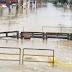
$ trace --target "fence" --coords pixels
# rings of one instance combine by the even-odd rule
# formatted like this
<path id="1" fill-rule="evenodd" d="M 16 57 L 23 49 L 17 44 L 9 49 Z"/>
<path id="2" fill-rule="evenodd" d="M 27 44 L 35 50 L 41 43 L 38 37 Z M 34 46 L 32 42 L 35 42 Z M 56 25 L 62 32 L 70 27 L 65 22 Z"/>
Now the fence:
<path id="1" fill-rule="evenodd" d="M 72 33 L 72 27 L 65 27 L 57 26 L 59 27 L 47 26 L 42 26 L 42 32 L 49 32 L 62 33 Z"/>
<path id="2" fill-rule="evenodd" d="M 3 37 L 17 37 L 15 38 L 19 39 L 19 31 L 9 31 L 7 32 L 0 32 L 0 34 L 5 34 L 7 36 L 0 36 Z M 16 36 L 11 36 L 7 35 L 10 33 L 16 33 Z"/>
<path id="3" fill-rule="evenodd" d="M 0 58 L 0 60 L 11 61 L 19 61 L 19 64 L 22 64 L 20 63 L 21 61 L 21 49 L 20 48 L 8 47 L 0 47 L 1 50 L 0 51 L 3 50 L 1 49 L 5 49 L 1 52 L 0 53 L 0 55 L 6 55 L 13 56 L 11 55 L 15 56 L 19 56 L 19 59 L 8 59 Z M 11 53 L 12 50 L 17 50 L 15 51 L 17 52 L 18 49 L 19 51 L 19 53 L 15 53 Z M 10 52 L 3 52 L 7 49 L 8 50 L 6 51 L 11 50 Z"/>
<path id="4" fill-rule="evenodd" d="M 50 49 L 38 49 L 28 48 L 24 48 L 23 50 L 22 61 L 22 65 L 24 61 L 29 62 L 39 62 L 52 63 L 53 65 L 54 68 L 54 50 Z M 37 61 L 31 60 L 27 60 L 23 59 L 26 57 L 24 56 L 32 56 L 45 57 L 52 57 L 53 59 L 53 61 L 49 62 L 51 61 Z M 36 50 L 39 51 L 52 51 L 53 54 L 51 55 L 44 55 L 32 54 L 27 53 L 29 54 L 25 54 L 25 50 L 30 50 L 28 51 L 32 50 L 32 52 Z"/>
<path id="5" fill-rule="evenodd" d="M 14 48 L 14 47 L 0 47 L 0 54 L 2 56 L 3 55 L 11 56 L 9 57 L 8 58 L 6 57 L 6 58 L 2 58 L 0 57 L 0 60 L 2 60 L 2 61 L 19 61 L 19 64 L 21 64 L 21 61 L 22 61 L 22 65 L 24 61 L 27 61 L 27 62 L 45 62 L 45 63 L 52 63 L 54 67 L 54 50 L 51 49 L 33 49 L 33 48 L 30 48 L 28 49 L 28 48 L 25 48 L 23 49 L 23 54 L 21 48 Z M 32 56 L 33 57 L 33 56 L 38 56 L 38 57 L 52 57 L 52 61 L 39 61 L 37 60 L 37 61 L 36 60 L 34 61 L 34 60 L 31 61 L 31 60 L 26 60 L 24 59 L 24 56 Z M 32 50 L 32 53 L 35 51 L 38 51 L 41 52 L 41 51 L 45 51 L 46 52 L 46 51 L 49 51 L 51 53 L 52 52 L 52 55 L 47 55 L 47 54 L 30 54 L 28 53 L 28 54 L 25 54 L 25 50 L 29 50 L 29 51 Z M 18 59 L 14 59 L 14 56 L 18 56 L 19 58 Z M 14 54 L 12 50 L 14 50 L 15 51 L 16 50 L 16 52 Z M 13 58 L 9 58 L 13 56 Z M 5 49 L 2 51 L 2 49 Z M 6 52 L 6 50 L 8 51 Z M 17 54 L 16 52 L 18 52 Z M 17 50 L 19 50 L 17 51 Z M 10 51 L 9 51 L 10 50 Z M 2 51 L 2 52 L 1 51 Z M 51 52 L 50 51 L 51 51 Z M 22 53 L 22 54 L 21 54 Z"/>
<path id="6" fill-rule="evenodd" d="M 65 39 L 72 40 L 72 27 L 56 27 L 46 26 L 42 26 L 42 32 L 45 32 L 46 34 L 46 39 L 49 38 L 60 38 Z"/>
<path id="7" fill-rule="evenodd" d="M 20 34 L 21 35 L 21 39 L 25 38 L 24 39 L 30 39 L 30 38 L 42 38 L 43 40 L 46 39 L 47 40 L 47 38 L 62 38 L 62 39 L 68 39 L 68 40 L 72 40 L 72 32 L 71 32 L 72 30 L 71 27 L 61 27 L 61 28 L 60 27 L 52 27 L 51 28 L 49 27 L 47 31 L 44 32 L 43 29 L 44 27 L 42 27 L 42 30 L 43 32 L 22 32 Z M 0 34 L 5 34 L 5 36 L 2 35 L 2 36 L 0 36 L 0 37 L 13 37 L 13 38 L 16 38 L 19 39 L 20 36 L 19 36 L 19 31 L 8 31 L 8 32 L 0 32 Z M 12 33 L 11 36 L 9 36 L 10 33 Z M 12 35 L 13 34 L 16 33 L 16 35 Z M 68 31 L 66 32 L 66 31 Z M 47 27 L 47 26 L 46 26 Z M 53 29 L 53 30 L 52 30 Z M 66 29 L 67 29 L 67 30 Z M 66 31 L 65 30 L 66 30 Z"/>
<path id="8" fill-rule="evenodd" d="M 21 32 L 21 38 L 22 40 L 24 36 L 27 35 L 28 35 L 33 38 L 42 38 L 44 40 L 45 33 L 43 32 Z"/>
<path id="9" fill-rule="evenodd" d="M 69 39 L 69 37 L 68 33 L 54 33 L 50 32 L 52 33 L 46 32 L 46 39 L 49 38 L 58 38 L 65 39 Z"/>

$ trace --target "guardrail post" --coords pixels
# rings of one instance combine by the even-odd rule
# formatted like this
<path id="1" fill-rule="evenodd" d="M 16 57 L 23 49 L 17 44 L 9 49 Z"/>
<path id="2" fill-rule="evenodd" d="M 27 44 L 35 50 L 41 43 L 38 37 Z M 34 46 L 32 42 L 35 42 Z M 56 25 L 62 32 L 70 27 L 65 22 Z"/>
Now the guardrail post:
<path id="1" fill-rule="evenodd" d="M 69 32 L 67 35 L 67 39 L 69 40 Z"/>
<path id="2" fill-rule="evenodd" d="M 19 54 L 20 52 L 19 61 L 19 66 L 21 63 L 21 48 L 20 50 Z"/>
<path id="3" fill-rule="evenodd" d="M 70 40 L 72 40 L 72 32 L 70 35 Z"/>
<path id="4" fill-rule="evenodd" d="M 41 33 L 43 34 L 43 41 L 45 38 L 45 33 Z"/>
<path id="5" fill-rule="evenodd" d="M 24 50 L 23 48 L 22 59 L 22 66 L 23 64 L 23 63 L 24 59 L 23 61 L 24 55 Z"/>
<path id="6" fill-rule="evenodd" d="M 23 39 L 23 32 L 21 32 L 21 39 Z"/>
<path id="7" fill-rule="evenodd" d="M 68 40 L 72 40 L 72 34 L 68 33 L 67 38 Z"/>
<path id="8" fill-rule="evenodd" d="M 47 39 L 47 32 L 46 34 L 46 41 Z"/>
<path id="9" fill-rule="evenodd" d="M 53 68 L 54 66 L 54 49 L 53 51 Z"/>
<path id="10" fill-rule="evenodd" d="M 6 37 L 8 37 L 8 33 L 6 31 Z"/>
<path id="11" fill-rule="evenodd" d="M 19 31 L 17 31 L 17 39 L 19 39 Z"/>

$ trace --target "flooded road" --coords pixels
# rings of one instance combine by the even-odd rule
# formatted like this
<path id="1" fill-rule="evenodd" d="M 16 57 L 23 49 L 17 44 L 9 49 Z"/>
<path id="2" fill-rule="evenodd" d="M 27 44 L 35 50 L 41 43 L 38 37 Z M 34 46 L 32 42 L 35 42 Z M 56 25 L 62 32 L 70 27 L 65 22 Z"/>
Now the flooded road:
<path id="1" fill-rule="evenodd" d="M 62 31 L 58 28 L 63 27 L 72 27 L 72 19 L 71 21 L 72 17 L 72 11 L 67 9 L 65 9 L 61 7 L 57 7 L 55 6 L 51 3 L 46 3 L 48 4 L 43 5 L 38 8 L 30 10 L 31 9 L 22 9 L 20 8 L 17 14 L 16 9 L 14 6 L 10 14 L 9 16 L 8 10 L 6 7 L 5 10 L 3 8 L 3 13 L 1 18 L 0 21 L 0 31 L 12 31 L 17 30 L 21 32 L 21 31 L 47 31 L 48 28 L 50 28 L 50 27 L 44 27 L 43 30 L 42 29 L 43 26 L 45 26 L 58 27 L 56 29 L 54 28 L 55 29 L 51 28 L 50 30 L 50 31 L 54 31 L 52 30 L 57 31 L 57 29 L 60 33 Z M 65 31 L 67 32 L 71 32 L 72 30 L 71 28 L 64 28 L 63 31 L 67 30 Z"/>
<path id="2" fill-rule="evenodd" d="M 25 71 L 30 72 L 43 72 L 41 71 L 50 72 L 60 72 L 60 70 L 63 72 L 71 72 L 72 70 L 72 41 L 59 39 L 49 39 L 46 41 L 41 40 L 43 39 L 36 39 L 24 40 L 18 39 L 20 40 L 15 39 L 5 38 L 4 39 L 0 39 L 0 47 L 15 47 L 23 49 L 24 48 L 34 48 L 39 49 L 37 48 L 44 49 L 53 49 L 55 52 L 55 65 L 56 66 L 52 67 L 52 64 L 48 63 L 44 63 L 30 62 L 24 62 L 24 65 L 19 65 L 18 66 L 19 62 L 13 61 L 0 61 L 0 71 L 5 72 L 9 72 L 7 71 L 11 72 L 9 71 L 22 72 L 24 71 L 27 72 Z M 39 57 L 24 57 L 27 58 L 30 60 L 40 60 L 44 61 L 42 60 L 48 61 L 52 61 L 52 59 L 44 57 L 43 58 Z M 31 51 L 33 52 L 29 51 L 25 51 L 25 53 L 36 54 L 34 53 L 39 54 L 43 54 L 41 55 L 45 54 L 49 54 L 49 51 L 39 51 L 41 52 L 37 51 Z M 0 58 L 3 58 L 10 59 L 8 58 L 13 59 L 18 59 L 18 56 L 14 56 L 2 55 L 4 56 L 0 55 Z M 6 48 L 3 52 L 6 51 L 4 52 L 14 53 L 12 52 L 18 53 L 18 51 L 16 50 L 8 50 L 7 52 Z M 0 53 L 2 50 L 3 49 L 0 49 Z M 51 51 L 50 54 L 52 54 Z"/>
<path id="3" fill-rule="evenodd" d="M 66 27 L 72 27 L 71 22 L 72 22 L 71 18 L 72 14 L 72 11 L 67 9 L 65 9 L 61 7 L 56 7 L 51 3 L 47 3 L 47 4 L 39 6 L 39 8 L 30 10 L 28 9 L 22 9 L 21 7 L 17 14 L 15 6 L 11 11 L 11 13 L 9 13 L 7 8 L 6 7 L 4 11 L 3 9 L 3 13 L 1 18 L 0 16 L 0 32 L 5 31 L 15 31 L 17 30 L 21 32 L 22 31 L 37 31 L 41 32 L 43 31 L 45 32 L 49 30 L 49 31 L 54 32 L 58 32 L 56 31 L 61 32 L 61 31 L 66 32 L 70 32 L 72 31 L 71 28 L 65 28 L 62 30 L 59 28 Z M 41 40 L 43 39 L 37 39 L 39 38 L 35 39 L 31 38 L 30 40 L 23 40 L 19 39 L 19 40 L 11 38 L 2 38 L 4 39 L 0 39 L 0 46 L 3 47 L 1 46 L 8 47 L 18 47 L 22 49 L 25 48 L 34 48 L 53 49 L 55 52 L 55 68 L 51 67 L 52 64 L 34 63 L 29 63 L 25 62 L 24 65 L 20 65 L 19 67 L 18 62 L 17 63 L 15 62 L 1 61 L 0 64 L 0 71 L 3 72 L 24 72 L 25 69 L 25 72 L 72 72 L 72 41 L 63 39 L 50 39 L 50 38 L 46 41 Z M 40 60 L 39 56 L 38 58 L 37 56 L 35 59 Z M 3 56 L 6 58 L 8 58 L 8 56 Z M 11 58 L 13 57 L 13 58 L 17 58 L 16 56 L 14 57 L 12 56 Z M 57 27 L 53 29 L 52 27 Z M 43 54 L 46 52 L 42 53 L 41 51 L 41 54 Z M 47 60 L 52 60 L 48 58 Z M 31 58 L 32 59 L 34 59 L 34 58 L 35 57 Z M 36 53 L 38 53 L 37 51 Z M 50 64 L 50 68 L 49 66 Z"/>

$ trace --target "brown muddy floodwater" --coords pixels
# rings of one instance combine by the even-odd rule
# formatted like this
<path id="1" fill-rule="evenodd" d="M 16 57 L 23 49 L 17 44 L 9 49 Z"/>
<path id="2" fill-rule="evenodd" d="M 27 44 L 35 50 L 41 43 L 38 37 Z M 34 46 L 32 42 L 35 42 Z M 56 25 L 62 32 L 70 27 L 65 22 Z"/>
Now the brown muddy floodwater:
<path id="1" fill-rule="evenodd" d="M 17 14 L 16 9 L 14 6 L 13 9 L 12 8 L 10 15 L 7 8 L 4 8 L 3 11 L 2 16 L 0 18 L 0 32 L 7 31 L 15 31 L 17 30 L 21 32 L 22 31 L 40 31 L 38 32 L 42 31 L 47 32 L 45 31 L 58 32 L 70 32 L 71 34 L 72 29 L 70 28 L 66 28 L 68 27 L 72 27 L 72 23 L 71 25 L 72 20 L 71 20 L 72 15 L 72 11 L 68 9 L 65 9 L 61 7 L 56 7 L 51 3 L 49 3 L 39 6 L 39 8 L 35 9 L 33 8 L 32 10 L 28 9 L 22 9 L 21 7 Z M 44 63 L 24 62 L 24 65 L 18 65 L 18 62 L 10 61 L 12 62 L 8 61 L 0 61 L 0 72 L 72 72 L 72 42 L 71 40 L 59 39 L 52 39 L 54 38 L 50 39 L 50 37 L 47 41 L 40 39 L 36 38 L 36 39 L 31 38 L 30 40 L 23 40 L 19 39 L 19 40 L 11 38 L 3 38 L 1 39 L 0 40 L 0 47 L 18 47 L 22 49 L 25 48 L 35 48 L 46 49 L 44 48 L 49 49 L 53 49 L 55 52 L 55 67 L 52 67 L 52 64 Z M 33 57 L 29 57 L 31 61 L 32 60 L 45 60 L 47 61 L 52 59 L 47 58 Z M 0 55 L 1 58 L 13 58 L 17 59 L 19 57 L 15 56 L 11 56 L 3 55 L 5 56 Z M 48 54 L 47 50 L 46 52 L 40 52 L 40 54 Z M 9 51 L 9 49 L 8 52 L 13 52 L 17 53 L 17 51 Z M 67 27 L 62 30 L 61 31 L 61 27 Z M 39 53 L 37 50 L 35 53 L 39 54 Z M 52 27 L 56 27 L 57 28 L 52 28 Z M 3 51 L 2 49 L 1 51 L 0 49 L 0 52 Z M 4 50 L 6 53 L 7 50 Z M 27 52 L 30 53 L 30 51 Z M 32 51 L 31 53 L 33 53 Z"/>
<path id="2" fill-rule="evenodd" d="M 49 31 L 47 30 L 49 27 L 50 29 L 51 32 L 52 31 L 56 31 L 60 32 L 60 29 L 59 28 L 62 27 L 72 27 L 72 19 L 71 21 L 72 17 L 72 11 L 67 9 L 65 9 L 61 7 L 57 7 L 52 4 L 53 3 L 50 3 L 43 5 L 36 9 L 33 8 L 32 10 L 27 8 L 28 9 L 22 9 L 20 8 L 17 14 L 16 10 L 15 5 L 11 11 L 11 12 L 9 15 L 8 8 L 3 8 L 2 18 L 1 16 L 0 18 L 0 31 L 11 31 L 16 30 L 21 31 Z M 72 31 L 71 28 L 67 29 L 69 28 L 64 28 L 63 31 L 69 32 L 70 31 L 71 32 Z M 56 29 L 50 28 L 50 27 L 50 26 L 53 27 L 59 27 L 58 29 L 56 28 Z M 48 27 L 44 27 L 43 30 L 42 29 L 43 26 L 48 26 Z"/>

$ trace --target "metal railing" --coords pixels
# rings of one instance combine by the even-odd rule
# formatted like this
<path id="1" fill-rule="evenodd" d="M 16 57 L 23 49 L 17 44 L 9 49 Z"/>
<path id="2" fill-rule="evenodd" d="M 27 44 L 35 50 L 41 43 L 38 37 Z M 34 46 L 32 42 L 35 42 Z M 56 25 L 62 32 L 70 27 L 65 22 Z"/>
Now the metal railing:
<path id="1" fill-rule="evenodd" d="M 22 63 L 23 65 L 24 61 L 29 62 L 39 62 L 52 63 L 53 65 L 54 68 L 54 50 L 50 49 L 38 49 L 28 48 L 24 48 L 23 51 L 22 59 Z M 37 61 L 31 60 L 27 60 L 23 59 L 26 57 L 24 56 L 32 56 L 45 57 L 52 57 L 53 58 L 52 61 Z M 32 54 L 27 53 L 29 54 L 25 54 L 25 50 L 33 50 L 31 51 L 36 50 L 40 51 L 38 50 L 43 51 L 48 51 L 46 50 L 51 51 L 52 51 L 53 54 L 51 55 L 44 55 Z"/>
<path id="2" fill-rule="evenodd" d="M 46 40 L 48 37 L 51 38 L 60 38 L 65 39 L 72 40 L 72 27 L 60 27 L 62 26 L 58 27 L 46 26 L 42 26 L 42 32 L 44 32 L 46 36 L 45 35 Z"/>
<path id="3" fill-rule="evenodd" d="M 15 56 L 19 56 L 19 59 L 6 59 L 0 58 L 0 60 L 9 61 L 19 61 L 19 64 L 21 64 L 21 49 L 20 48 L 8 47 L 0 47 L 0 49 L 4 49 L 5 51 L 5 49 L 9 50 L 9 49 L 13 50 L 17 49 L 15 50 L 19 50 L 19 53 L 12 53 L 2 52 L 4 51 L 0 52 L 0 55 L 8 55 L 13 56 L 11 55 Z"/>
<path id="4" fill-rule="evenodd" d="M 61 26 L 56 27 L 58 26 L 55 27 L 51 26 L 42 26 L 42 32 L 50 32 L 54 33 L 52 32 L 57 33 L 72 33 L 72 27 L 63 27 L 60 25 Z"/>
<path id="5" fill-rule="evenodd" d="M 27 35 L 28 35 L 33 38 L 42 38 L 44 41 L 45 33 L 43 32 L 21 32 L 21 38 L 22 40 L 24 36 Z"/>
<path id="6" fill-rule="evenodd" d="M 49 38 L 58 38 L 65 39 L 69 39 L 69 37 L 68 33 L 54 33 L 50 32 L 52 33 L 46 32 L 46 41 L 48 37 Z"/>
<path id="7" fill-rule="evenodd" d="M 51 49 L 33 49 L 33 48 L 25 48 L 23 49 L 23 54 L 21 48 L 15 48 L 15 47 L 0 47 L 1 50 L 0 51 L 1 51 L 2 49 L 4 49 L 4 51 L 0 52 L 0 55 L 19 56 L 19 58 L 18 59 L 14 59 L 14 57 L 13 58 L 10 58 L 10 57 L 7 58 L 2 58 L 0 57 L 0 60 L 2 60 L 2 61 L 19 61 L 19 64 L 21 64 L 22 61 L 22 65 L 24 63 L 24 61 L 27 61 L 27 62 L 45 62 L 45 63 L 52 63 L 54 68 L 54 50 Z M 38 60 L 36 60 L 34 61 L 34 60 L 31 61 L 31 60 L 26 60 L 24 59 L 25 58 L 25 56 L 52 57 L 52 61 L 38 61 Z M 32 51 L 36 51 L 36 50 L 41 52 L 41 51 L 52 51 L 52 55 L 49 55 L 47 54 L 45 55 L 45 54 L 30 54 L 28 53 L 28 54 L 25 54 L 25 50 L 32 50 Z M 16 50 L 16 52 L 15 53 L 11 52 L 12 50 Z M 5 52 L 6 49 L 8 52 Z M 9 51 L 9 50 L 11 50 Z M 16 52 L 18 52 L 16 53 Z M 18 50 L 18 51 L 17 51 Z M 22 53 L 22 54 L 21 54 Z"/>
<path id="8" fill-rule="evenodd" d="M 44 27 L 48 27 L 49 26 L 44 26 L 42 27 L 42 32 L 21 32 L 19 35 L 19 31 L 12 31 L 4 32 L 0 32 L 0 34 L 5 34 L 5 36 L 0 36 L 1 37 L 11 37 L 19 39 L 19 37 L 21 37 L 21 39 L 25 38 L 24 39 L 37 38 L 42 38 L 43 40 L 46 39 L 47 41 L 47 38 L 60 38 L 65 39 L 72 40 L 72 33 L 70 32 L 69 31 L 69 30 L 72 31 L 71 28 L 72 27 L 60 27 L 62 28 L 58 27 L 50 27 L 48 28 L 51 30 L 47 30 L 46 32 L 43 31 L 44 29 L 43 30 Z M 14 35 L 9 36 L 10 33 L 13 33 L 11 34 L 16 33 L 16 35 L 12 36 Z M 52 30 L 50 28 L 54 29 L 56 30 L 49 31 Z M 67 31 L 69 32 L 64 32 L 65 30 Z M 60 31 L 57 30 L 58 28 L 59 30 Z M 20 34 L 21 36 L 19 36 Z M 66 30 L 66 29 L 67 29 L 68 30 Z M 63 32 L 63 30 L 64 30 L 64 31 Z"/>
<path id="9" fill-rule="evenodd" d="M 0 34 L 5 34 L 5 36 L 0 36 L 3 37 L 14 37 L 14 36 L 9 36 L 8 34 L 11 33 L 16 33 L 16 37 L 15 35 L 16 38 L 19 39 L 19 31 L 9 31 L 5 32 L 0 32 Z"/>

